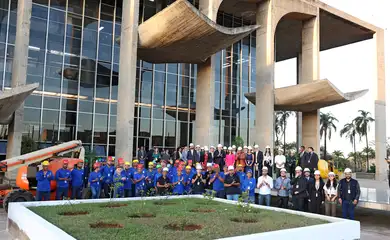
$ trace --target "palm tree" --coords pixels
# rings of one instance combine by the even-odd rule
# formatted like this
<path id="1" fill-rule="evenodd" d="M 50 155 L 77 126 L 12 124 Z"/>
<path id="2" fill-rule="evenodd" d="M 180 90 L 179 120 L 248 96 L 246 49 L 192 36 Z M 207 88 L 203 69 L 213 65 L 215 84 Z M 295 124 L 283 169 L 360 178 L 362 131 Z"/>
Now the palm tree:
<path id="1" fill-rule="evenodd" d="M 281 126 L 281 112 L 279 111 L 277 112 L 275 112 L 274 122 L 275 120 L 274 126 L 275 138 L 276 136 L 275 145 L 275 150 L 280 143 L 279 140 L 279 135 L 280 135 L 282 131 Z"/>
<path id="2" fill-rule="evenodd" d="M 327 150 L 327 140 L 326 142 L 327 136 L 330 141 L 331 137 L 332 130 L 333 128 L 335 132 L 337 129 L 335 125 L 335 122 L 338 122 L 338 119 L 334 117 L 331 113 L 324 113 L 320 112 L 320 133 L 321 139 L 324 135 L 324 160 L 328 160 L 326 158 L 328 157 L 326 156 Z"/>
<path id="3" fill-rule="evenodd" d="M 370 116 L 371 114 L 369 111 L 359 110 L 360 115 L 358 116 L 353 120 L 356 124 L 356 128 L 357 132 L 359 135 L 360 139 L 363 137 L 367 138 L 366 139 L 366 149 L 368 149 L 368 132 L 370 128 L 370 122 L 372 122 L 375 120 Z M 367 165 L 366 163 L 367 168 L 367 172 L 369 168 L 369 155 L 367 151 L 366 157 Z"/>
<path id="4" fill-rule="evenodd" d="M 353 120 L 351 123 L 349 123 L 345 124 L 343 128 L 340 131 L 340 137 L 342 137 L 344 135 L 349 140 L 353 147 L 354 153 L 354 158 L 355 172 L 356 170 L 356 163 L 357 165 L 356 156 L 356 143 L 355 138 L 357 133 L 356 124 Z"/>
<path id="5" fill-rule="evenodd" d="M 345 159 L 344 154 L 343 152 L 339 150 L 335 150 L 336 151 L 333 151 L 332 156 L 334 163 L 334 165 L 337 169 L 341 168 L 345 168 L 346 163 Z"/>
<path id="6" fill-rule="evenodd" d="M 286 111 L 282 111 L 278 113 L 280 118 L 279 121 L 279 122 L 281 129 L 282 132 L 281 133 L 283 136 L 283 153 L 285 156 L 286 152 L 286 133 L 287 123 L 287 119 L 294 114 L 294 112 Z"/>

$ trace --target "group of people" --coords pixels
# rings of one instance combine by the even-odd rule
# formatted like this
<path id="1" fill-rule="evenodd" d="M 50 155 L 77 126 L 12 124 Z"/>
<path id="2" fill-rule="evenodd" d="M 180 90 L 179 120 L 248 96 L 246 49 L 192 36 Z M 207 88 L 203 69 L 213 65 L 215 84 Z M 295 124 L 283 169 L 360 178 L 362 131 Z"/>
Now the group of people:
<path id="1" fill-rule="evenodd" d="M 188 150 L 175 152 L 173 161 L 171 156 L 163 159 L 161 154 L 155 149 L 151 159 L 141 152 L 132 162 L 125 162 L 122 158 L 118 159 L 116 165 L 114 158 L 101 159 L 93 164 L 93 170 L 88 176 L 84 176 L 81 162 L 72 170 L 68 170 L 68 162 L 64 160 L 62 169 L 57 170 L 55 176 L 47 169 L 48 161 L 43 162 L 43 169 L 37 173 L 38 188 L 37 193 L 37 200 L 47 200 L 50 193 L 50 180 L 57 180 L 57 190 L 56 199 L 68 198 L 69 185 L 71 187 L 72 199 L 79 199 L 83 190 L 83 179 L 88 179 L 92 198 L 131 197 L 166 195 L 201 194 L 205 193 L 212 194 L 216 197 L 237 201 L 242 193 L 246 192 L 247 200 L 255 204 L 255 190 L 258 189 L 258 203 L 267 206 L 271 206 L 271 194 L 273 190 L 277 193 L 280 208 L 288 208 L 290 196 L 291 194 L 293 207 L 297 211 L 308 211 L 320 214 L 324 205 L 326 215 L 335 216 L 337 203 L 341 203 L 343 217 L 354 219 L 354 208 L 357 204 L 360 194 L 360 188 L 358 182 L 351 178 L 351 170 L 347 168 L 344 172 L 346 177 L 339 182 L 335 178 L 335 174 L 330 171 L 326 183 L 321 179 L 320 172 L 317 168 L 318 157 L 313 148 L 309 147 L 307 152 L 302 145 L 298 154 L 290 154 L 287 158 L 280 153 L 276 157 L 272 156 L 271 149 L 267 146 L 264 152 L 260 151 L 257 145 L 253 149 L 249 146 L 224 148 L 219 144 L 216 150 L 213 146 L 202 148 L 191 143 Z M 272 176 L 274 162 L 277 175 L 276 181 Z M 290 178 L 287 176 L 287 167 L 290 171 Z"/>

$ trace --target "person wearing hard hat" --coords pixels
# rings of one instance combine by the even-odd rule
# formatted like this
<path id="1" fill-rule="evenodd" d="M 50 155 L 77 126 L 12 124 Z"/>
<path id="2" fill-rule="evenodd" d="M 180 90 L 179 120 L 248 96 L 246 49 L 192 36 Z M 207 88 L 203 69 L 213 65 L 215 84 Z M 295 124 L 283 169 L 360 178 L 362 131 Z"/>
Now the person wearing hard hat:
<path id="1" fill-rule="evenodd" d="M 292 199 L 294 207 L 295 210 L 300 211 L 304 211 L 304 199 L 308 196 L 307 187 L 307 181 L 302 175 L 302 168 L 298 165 L 295 169 L 295 173 L 296 177 L 291 181 L 292 189 L 291 188 L 292 194 Z"/>
<path id="2" fill-rule="evenodd" d="M 125 198 L 132 197 L 132 180 L 131 163 L 129 162 L 125 162 L 124 166 L 124 170 L 123 171 L 125 176 L 124 187 L 123 185 L 124 192 L 124 196 Z"/>
<path id="3" fill-rule="evenodd" d="M 344 170 L 345 179 L 340 180 L 338 187 L 339 186 L 338 192 L 339 200 L 340 205 L 341 203 L 342 209 L 342 217 L 344 218 L 348 218 L 352 220 L 354 220 L 355 216 L 354 213 L 356 205 L 357 206 L 360 196 L 360 186 L 358 181 L 352 178 L 352 171 L 349 167 Z"/>
<path id="4" fill-rule="evenodd" d="M 228 154 L 227 152 L 225 162 L 228 167 L 230 166 L 234 166 L 235 164 L 235 156 L 232 151 L 232 147 L 228 147 Z"/>
<path id="5" fill-rule="evenodd" d="M 182 166 L 180 166 L 177 171 L 177 174 L 174 175 L 172 179 L 172 181 L 173 191 L 172 189 L 173 194 L 178 195 L 182 195 L 184 194 L 185 186 L 185 181 L 186 183 L 185 177 L 183 174 L 182 170 Z"/>
<path id="6" fill-rule="evenodd" d="M 214 146 L 210 146 L 209 154 L 207 162 L 212 163 L 214 163 L 215 155 L 216 157 L 215 152 L 215 148 Z"/>
<path id="7" fill-rule="evenodd" d="M 50 199 L 50 192 L 51 190 L 50 183 L 53 179 L 54 181 L 54 176 L 52 172 L 48 169 L 49 167 L 49 161 L 46 161 L 42 162 L 42 170 L 38 171 L 36 175 L 37 184 L 36 199 L 38 201 L 49 201 Z"/>
<path id="8" fill-rule="evenodd" d="M 310 176 L 311 174 L 311 170 L 309 168 L 305 168 L 304 171 L 304 178 L 306 181 L 307 192 L 308 190 L 309 192 L 309 187 L 314 181 L 314 179 Z M 304 210 L 305 212 L 309 212 L 310 208 L 309 210 L 309 195 L 307 195 L 304 199 Z"/>
<path id="9" fill-rule="evenodd" d="M 134 159 L 132 162 L 132 166 L 130 168 L 131 180 L 130 178 L 131 182 L 131 196 L 134 197 L 135 197 L 136 193 L 136 190 L 134 180 L 134 175 L 137 171 L 137 165 L 139 164 L 139 160 L 138 159 Z"/>
<path id="10" fill-rule="evenodd" d="M 123 170 L 125 162 L 123 158 L 118 158 L 118 166 L 120 166 Z"/>
<path id="11" fill-rule="evenodd" d="M 289 193 L 291 189 L 291 182 L 289 178 L 287 177 L 286 172 L 287 172 L 285 168 L 282 168 L 280 171 L 280 175 L 276 180 L 275 184 L 275 188 L 278 192 L 277 194 L 279 198 L 279 207 L 282 208 L 288 208 L 289 194 Z"/>
<path id="12" fill-rule="evenodd" d="M 334 172 L 329 172 L 328 174 L 328 178 L 326 184 L 324 185 L 325 203 L 325 214 L 328 216 L 336 216 L 337 197 L 338 195 L 337 188 L 338 190 L 338 183 L 336 179 L 335 180 L 335 176 Z"/>
<path id="13" fill-rule="evenodd" d="M 84 176 L 83 162 L 81 161 L 80 160 L 77 164 L 76 168 L 74 168 L 71 172 L 72 186 L 71 184 L 72 192 L 71 199 L 81 199 L 82 197 L 83 186 Z"/>
<path id="14" fill-rule="evenodd" d="M 100 197 L 100 193 L 101 189 L 100 182 L 103 178 L 100 172 L 100 164 L 97 162 L 93 164 L 94 171 L 90 173 L 88 180 L 92 194 L 92 199 L 97 199 Z"/>
<path id="15" fill-rule="evenodd" d="M 170 170 L 166 167 L 164 167 L 163 170 L 162 175 L 157 181 L 157 194 L 161 196 L 166 195 L 168 194 L 171 186 L 171 182 L 168 176 L 168 171 Z"/>
<path id="16" fill-rule="evenodd" d="M 69 160 L 65 159 L 63 161 L 63 166 L 62 168 L 57 170 L 55 177 L 57 183 L 56 200 L 63 200 L 63 198 L 68 199 L 69 197 L 69 183 L 71 180 L 71 173 L 69 169 L 68 168 Z"/>
<path id="17" fill-rule="evenodd" d="M 248 193 L 248 199 L 250 203 L 255 203 L 255 195 L 256 181 L 254 177 L 253 179 L 252 173 L 253 173 L 251 169 L 249 169 L 246 174 L 246 177 L 241 185 L 244 186 L 241 188 L 245 190 L 244 191 Z"/>
<path id="18" fill-rule="evenodd" d="M 260 150 L 258 145 L 256 144 L 254 147 L 254 157 L 255 161 L 254 166 L 254 174 L 253 174 L 256 180 L 261 174 L 260 171 L 262 170 L 263 164 L 262 166 L 264 156 L 262 151 Z"/>
<path id="19" fill-rule="evenodd" d="M 111 191 L 111 187 L 113 183 L 113 177 L 115 170 L 114 161 L 112 157 L 110 156 L 109 156 L 107 161 L 107 165 L 106 165 L 101 168 L 101 173 L 103 177 L 103 188 L 104 194 L 106 198 L 110 198 Z"/>
<path id="20" fill-rule="evenodd" d="M 196 175 L 195 173 L 191 180 L 192 186 L 192 193 L 195 194 L 203 194 L 205 191 L 206 179 L 202 173 L 202 169 L 201 165 L 197 165 L 196 168 Z"/>
<path id="21" fill-rule="evenodd" d="M 218 164 L 220 167 L 221 172 L 223 168 L 223 167 L 225 164 L 226 153 L 223 149 L 223 148 L 222 144 L 218 144 L 217 149 L 215 152 L 214 157 L 214 163 Z"/>
<path id="22" fill-rule="evenodd" d="M 236 155 L 237 149 L 236 145 L 232 145 L 232 152 L 235 156 Z"/>
<path id="23" fill-rule="evenodd" d="M 225 175 L 224 183 L 224 187 L 227 199 L 227 200 L 238 201 L 239 195 L 241 194 L 241 190 L 240 188 L 241 182 L 239 177 L 235 172 L 235 170 L 233 166 L 229 166 L 228 169 L 228 173 L 229 174 Z"/>
<path id="24" fill-rule="evenodd" d="M 240 178 L 240 183 L 241 183 L 243 183 L 246 177 L 246 175 L 243 169 L 244 169 L 242 165 L 240 164 L 238 164 L 236 169 L 236 173 L 239 178 Z M 244 189 L 242 184 L 240 186 L 240 188 L 243 192 L 244 191 L 246 190 Z"/>
<path id="25" fill-rule="evenodd" d="M 263 161 L 263 168 L 264 166 L 268 168 L 268 174 L 271 178 L 273 173 L 273 171 L 272 173 L 273 161 L 273 152 L 272 154 L 270 146 L 267 145 L 264 152 Z"/>
<path id="26" fill-rule="evenodd" d="M 321 214 L 322 207 L 324 203 L 325 199 L 324 190 L 323 192 L 324 183 L 320 175 L 320 171 L 316 170 L 314 173 L 314 178 L 313 182 L 310 183 L 308 187 L 309 200 L 310 212 L 318 214 Z"/>
<path id="27" fill-rule="evenodd" d="M 187 194 L 191 194 L 192 190 L 192 179 L 195 173 L 193 170 L 192 166 L 188 165 L 185 168 L 185 172 L 184 176 L 185 180 L 185 191 Z"/>
<path id="28" fill-rule="evenodd" d="M 252 170 L 253 173 L 254 157 L 252 151 L 252 147 L 250 146 L 248 146 L 246 154 L 245 163 L 245 172 L 249 171 L 247 170 Z"/>
<path id="29" fill-rule="evenodd" d="M 273 179 L 268 174 L 268 169 L 265 165 L 262 170 L 262 177 L 261 175 L 258 179 L 257 188 L 259 188 L 259 204 L 262 205 L 263 205 L 264 201 L 266 206 L 270 206 L 271 200 L 271 191 L 273 187 Z"/>
<path id="30" fill-rule="evenodd" d="M 135 195 L 136 197 L 145 196 L 146 192 L 146 185 L 145 181 L 146 175 L 143 171 L 143 166 L 142 164 L 138 164 L 137 166 L 137 170 L 134 174 L 133 177 L 133 181 L 135 185 Z"/>
<path id="31" fill-rule="evenodd" d="M 116 170 L 113 177 L 113 185 L 114 189 L 113 196 L 116 198 L 120 198 L 124 197 L 124 185 L 126 180 L 126 176 L 124 171 L 122 167 L 119 164 L 116 168 Z"/>
<path id="32" fill-rule="evenodd" d="M 154 170 L 154 166 L 153 162 L 149 162 L 148 165 L 148 169 L 146 173 L 146 179 L 145 177 L 146 185 L 146 190 L 149 194 L 150 196 L 154 195 L 155 185 L 154 183 L 156 171 Z"/>
<path id="33" fill-rule="evenodd" d="M 243 150 L 242 147 L 238 147 L 238 151 L 236 155 L 236 166 L 239 165 L 241 165 L 243 168 L 245 165 L 246 154 Z"/>
<path id="34" fill-rule="evenodd" d="M 206 184 L 205 187 L 206 192 L 211 193 L 213 189 L 213 182 L 211 182 L 211 178 L 214 172 L 213 171 L 213 164 L 211 163 L 207 163 L 206 166 L 206 172 L 203 173 L 205 174 L 203 174 L 206 180 Z"/>
<path id="35" fill-rule="evenodd" d="M 286 161 L 286 157 L 283 155 L 283 151 L 279 150 L 278 153 L 279 154 L 275 156 L 275 160 L 276 172 L 278 178 L 280 175 L 280 170 L 283 168 L 285 168 Z"/>
<path id="36" fill-rule="evenodd" d="M 212 186 L 212 190 L 216 192 L 215 197 L 224 199 L 225 198 L 224 185 L 224 177 L 225 177 L 224 173 L 220 171 L 220 169 L 219 165 L 215 164 L 214 163 L 213 168 L 214 172 L 212 174 L 210 180 L 210 182 Z"/>

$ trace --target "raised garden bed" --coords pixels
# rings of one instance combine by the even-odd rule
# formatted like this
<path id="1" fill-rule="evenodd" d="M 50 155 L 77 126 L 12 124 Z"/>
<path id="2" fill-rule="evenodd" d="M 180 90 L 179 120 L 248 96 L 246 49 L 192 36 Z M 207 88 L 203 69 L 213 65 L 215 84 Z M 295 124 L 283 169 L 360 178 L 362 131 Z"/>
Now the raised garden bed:
<path id="1" fill-rule="evenodd" d="M 13 237 L 27 236 L 31 240 L 37 239 L 42 240 L 57 238 L 62 240 L 87 239 L 112 239 L 113 235 L 117 240 L 138 239 L 212 239 L 227 238 L 233 240 L 243 239 L 248 240 L 257 239 L 268 240 L 283 239 L 294 235 L 298 235 L 303 238 L 309 238 L 320 231 L 328 233 L 323 235 L 318 235 L 317 240 L 328 239 L 360 239 L 360 226 L 358 222 L 311 214 L 255 205 L 243 213 L 236 203 L 220 199 L 206 200 L 201 196 L 188 196 L 190 197 L 152 198 L 116 199 L 110 202 L 108 199 L 44 202 L 11 203 L 8 218 L 8 228 Z M 121 207 L 107 207 L 111 205 L 117 206 Z"/>

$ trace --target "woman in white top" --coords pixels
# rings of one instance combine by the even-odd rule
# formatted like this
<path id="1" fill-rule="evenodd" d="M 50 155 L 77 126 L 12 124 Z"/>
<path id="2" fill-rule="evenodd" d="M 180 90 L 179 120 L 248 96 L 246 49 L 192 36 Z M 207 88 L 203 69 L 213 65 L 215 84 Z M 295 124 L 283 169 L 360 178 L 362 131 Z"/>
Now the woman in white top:
<path id="1" fill-rule="evenodd" d="M 285 168 L 286 158 L 283 154 L 283 151 L 280 151 L 280 149 L 277 156 L 275 156 L 275 162 L 277 174 L 277 177 L 281 176 L 280 175 L 280 170 L 283 168 Z"/>
<path id="2" fill-rule="evenodd" d="M 336 178 L 335 180 L 335 175 L 333 172 L 329 172 L 328 177 L 328 179 L 324 187 L 323 187 L 325 195 L 325 214 L 329 216 L 336 216 L 336 212 L 337 198 L 338 192 L 337 194 L 338 184 Z"/>
<path id="3" fill-rule="evenodd" d="M 272 177 L 272 173 L 273 157 L 271 151 L 271 150 L 270 146 L 266 146 L 266 148 L 264 152 L 263 165 L 263 166 L 268 168 L 268 174 L 271 178 Z"/>

